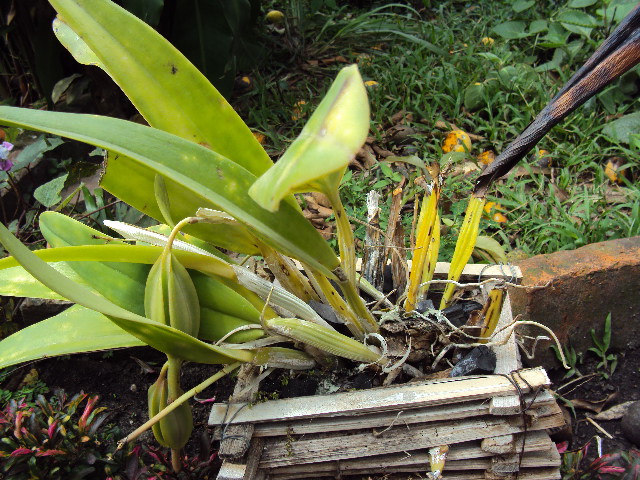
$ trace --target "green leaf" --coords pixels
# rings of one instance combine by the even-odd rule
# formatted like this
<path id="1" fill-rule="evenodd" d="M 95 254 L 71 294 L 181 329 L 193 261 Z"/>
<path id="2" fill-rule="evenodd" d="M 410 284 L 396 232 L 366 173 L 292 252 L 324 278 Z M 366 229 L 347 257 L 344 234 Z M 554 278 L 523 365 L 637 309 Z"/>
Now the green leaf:
<path id="1" fill-rule="evenodd" d="M 121 307 L 140 315 L 144 315 L 143 301 L 144 293 L 144 285 L 150 269 L 147 265 L 129 262 L 76 262 L 67 263 L 69 267 L 82 279 L 82 283 L 93 289 L 112 302 Z M 68 247 L 90 245 L 125 245 L 124 242 L 105 235 L 98 231 L 71 218 L 56 212 L 45 212 L 40 216 L 39 223 L 42 234 L 52 247 Z"/>
<path id="2" fill-rule="evenodd" d="M 498 25 L 493 28 L 493 31 L 498 35 L 506 39 L 516 39 L 523 38 L 529 35 L 526 31 L 526 24 L 521 21 L 509 21 Z"/>
<path id="3" fill-rule="evenodd" d="M 47 287 L 37 280 L 23 268 L 18 266 L 0 269 L 0 295 L 5 296 L 23 297 L 49 299 L 64 300 L 62 296 Z M 72 280 L 81 282 L 82 280 L 65 262 L 60 262 L 50 265 L 64 275 Z"/>
<path id="4" fill-rule="evenodd" d="M 600 22 L 594 17 L 584 12 L 577 10 L 572 10 L 568 9 L 560 12 L 556 17 L 556 21 L 563 23 L 566 29 L 566 24 L 584 27 L 589 28 L 593 28 L 599 26 Z"/>
<path id="5" fill-rule="evenodd" d="M 135 245 L 117 245 L 94 245 L 66 247 L 38 250 L 31 253 L 40 259 L 47 262 L 59 262 L 63 261 L 70 262 L 122 262 L 146 264 L 153 264 L 162 252 L 162 247 Z M 216 257 L 210 257 L 195 253 L 176 250 L 175 254 L 186 267 L 192 269 L 226 278 L 235 278 L 233 272 L 226 263 Z M 0 269 L 13 267 L 18 265 L 18 259 L 11 257 L 0 259 Z"/>
<path id="6" fill-rule="evenodd" d="M 570 32 L 578 34 L 584 37 L 589 38 L 593 28 L 599 26 L 600 22 L 594 17 L 584 12 L 577 10 L 564 10 L 557 15 L 556 20 L 561 23 L 564 28 Z"/>
<path id="7" fill-rule="evenodd" d="M 107 160 L 107 168 L 101 180 L 101 184 L 106 190 L 143 213 L 163 223 L 164 219 L 157 202 L 154 193 L 154 180 L 156 173 L 152 168 L 146 165 L 109 152 Z M 214 228 L 210 225 L 200 223 L 186 227 L 184 231 L 220 247 L 233 251 L 249 255 L 259 254 L 259 250 L 254 237 L 243 224 L 219 224 Z M 194 215 L 198 208 L 218 208 L 211 200 L 196 192 L 182 188 L 180 184 L 167 178 L 165 184 L 170 201 L 169 210 L 172 218 L 179 219 Z M 133 184 L 137 188 L 130 188 Z"/>
<path id="8" fill-rule="evenodd" d="M 0 368 L 38 359 L 83 352 L 89 352 L 145 345 L 142 341 L 129 334 L 117 326 L 106 317 L 98 312 L 76 305 L 55 316 L 37 323 L 21 330 L 8 337 L 0 342 Z"/>
<path id="9" fill-rule="evenodd" d="M 562 24 L 557 22 L 553 22 L 549 24 L 549 28 L 548 32 L 545 36 L 540 39 L 540 46 L 547 48 L 557 48 L 562 47 L 565 45 L 570 34 L 570 32 L 565 29 Z"/>
<path id="10" fill-rule="evenodd" d="M 611 24 L 615 24 L 621 22 L 637 5 L 637 0 L 611 0 L 604 8 L 599 9 L 595 12 L 601 17 Z"/>
<path id="11" fill-rule="evenodd" d="M 12 171 L 15 171 L 25 167 L 34 162 L 42 158 L 43 154 L 56 148 L 64 142 L 62 139 L 56 137 L 48 138 L 44 135 L 40 135 L 38 139 L 24 148 L 18 155 L 14 162 Z M 7 173 L 4 171 L 0 171 L 0 181 L 7 179 Z"/>
<path id="12" fill-rule="evenodd" d="M 604 134 L 621 143 L 629 144 L 632 138 L 632 135 L 640 134 L 640 112 L 629 114 L 607 123 L 603 129 Z"/>
<path id="13" fill-rule="evenodd" d="M 567 7 L 572 8 L 585 8 L 594 5 L 599 0 L 570 0 L 568 4 L 567 3 Z"/>
<path id="14" fill-rule="evenodd" d="M 57 204 L 62 200 L 61 193 L 64 188 L 64 186 L 69 174 L 67 173 L 52 180 L 36 188 L 33 194 L 36 200 L 37 200 L 45 207 L 49 208 Z"/>
<path id="15" fill-rule="evenodd" d="M 538 19 L 540 20 L 533 20 L 529 26 L 529 33 L 533 35 L 548 30 L 548 22 L 545 20 Z"/>
<path id="16" fill-rule="evenodd" d="M 535 0 L 516 0 L 512 5 L 512 9 L 517 13 L 519 13 L 527 10 L 533 6 L 535 5 Z"/>
<path id="17" fill-rule="evenodd" d="M 77 34 L 74 38 L 66 31 L 59 35 L 59 39 L 81 63 L 97 64 L 109 74 L 125 93 L 150 125 L 212 149 L 228 159 L 241 165 L 255 175 L 260 175 L 270 168 L 273 163 L 247 126 L 213 85 L 172 45 L 148 25 L 114 3 L 106 0 L 50 0 L 59 15 L 55 25 L 56 35 L 60 31 L 62 22 Z"/>
<path id="18" fill-rule="evenodd" d="M 287 202 L 283 202 L 278 213 L 269 213 L 247 195 L 249 188 L 255 181 L 255 177 L 245 169 L 208 149 L 162 131 L 134 123 L 107 117 L 21 109 L 12 107 L 0 107 L 0 118 L 4 123 L 30 129 L 52 132 L 110 150 L 117 153 L 109 160 L 103 180 L 104 187 L 108 188 L 107 176 L 113 163 L 126 162 L 128 168 L 121 167 L 125 177 L 115 181 L 127 182 L 130 190 L 139 189 L 140 185 L 134 181 L 140 176 L 140 165 L 154 173 L 149 180 L 152 186 L 156 172 L 180 184 L 182 189 L 200 197 L 205 208 L 214 203 L 213 207 L 225 211 L 250 228 L 264 241 L 287 255 L 300 260 L 320 270 L 333 279 L 332 271 L 340 265 L 336 255 L 320 235 L 298 210 Z M 172 197 L 172 186 L 167 182 L 168 195 Z"/>
<path id="19" fill-rule="evenodd" d="M 259 204 L 270 211 L 276 211 L 282 199 L 289 194 L 298 192 L 336 190 L 342 177 L 344 170 L 365 141 L 369 128 L 369 109 L 366 90 L 357 68 L 354 64 L 341 70 L 328 92 L 298 137 L 291 145 L 279 161 L 266 173 L 259 178 L 249 191 L 250 196 Z"/>
<path id="20" fill-rule="evenodd" d="M 94 293 L 90 289 L 67 278 L 39 258 L 10 233 L 4 225 L 0 223 L 0 241 L 4 246 L 26 270 L 45 285 L 69 300 L 87 308 L 100 312 L 121 328 L 154 348 L 165 353 L 185 360 L 208 364 L 227 363 L 231 361 L 251 361 L 254 353 L 243 350 L 231 350 L 212 346 L 171 327 L 154 322 L 120 307 Z M 55 337 L 55 330 L 49 334 Z M 96 248 L 94 246 L 79 248 Z M 109 248 L 119 248 L 119 246 L 112 246 Z M 72 249 L 77 247 L 67 247 Z"/>

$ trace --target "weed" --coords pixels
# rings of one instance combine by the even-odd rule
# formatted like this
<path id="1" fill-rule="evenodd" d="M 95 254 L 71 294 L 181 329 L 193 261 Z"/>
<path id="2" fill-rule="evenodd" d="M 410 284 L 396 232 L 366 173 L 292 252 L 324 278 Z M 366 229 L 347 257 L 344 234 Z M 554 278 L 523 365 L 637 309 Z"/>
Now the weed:
<path id="1" fill-rule="evenodd" d="M 597 355 L 600 360 L 596 368 L 600 374 L 604 379 L 608 379 L 614 372 L 617 366 L 618 360 L 617 355 L 610 353 L 609 352 L 612 331 L 611 318 L 610 312 L 605 319 L 604 329 L 601 339 L 595 334 L 595 329 L 591 329 L 591 335 L 594 346 L 588 349 Z"/>
<path id="2" fill-rule="evenodd" d="M 577 353 L 573 347 L 569 342 L 567 345 L 562 347 L 565 359 L 570 368 L 564 375 L 563 380 L 568 379 L 574 376 L 582 377 L 582 375 L 576 367 L 582 362 L 582 353 Z M 558 360 L 562 362 L 562 356 L 556 344 L 551 346 Z"/>

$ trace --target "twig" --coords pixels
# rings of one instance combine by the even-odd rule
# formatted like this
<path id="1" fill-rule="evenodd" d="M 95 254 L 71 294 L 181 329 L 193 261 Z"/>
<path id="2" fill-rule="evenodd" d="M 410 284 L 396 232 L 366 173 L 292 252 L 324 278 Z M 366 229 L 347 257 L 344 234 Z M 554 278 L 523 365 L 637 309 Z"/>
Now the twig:
<path id="1" fill-rule="evenodd" d="M 614 437 L 610 434 L 596 422 L 590 417 L 586 417 L 586 420 L 607 437 L 612 441 Z"/>

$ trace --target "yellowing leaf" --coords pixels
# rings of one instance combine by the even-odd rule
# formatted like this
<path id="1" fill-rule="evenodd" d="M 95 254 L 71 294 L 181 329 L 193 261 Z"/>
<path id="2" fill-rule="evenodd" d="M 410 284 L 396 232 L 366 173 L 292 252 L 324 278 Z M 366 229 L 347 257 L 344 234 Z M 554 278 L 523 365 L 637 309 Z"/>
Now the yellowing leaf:
<path id="1" fill-rule="evenodd" d="M 341 70 L 329 91 L 307 123 L 299 136 L 275 165 L 255 182 L 249 190 L 250 197 L 265 209 L 272 211 L 277 210 L 282 199 L 290 193 L 317 191 L 332 194 L 337 187 L 347 166 L 365 141 L 369 128 L 369 109 L 366 90 L 356 65 L 352 65 Z"/>

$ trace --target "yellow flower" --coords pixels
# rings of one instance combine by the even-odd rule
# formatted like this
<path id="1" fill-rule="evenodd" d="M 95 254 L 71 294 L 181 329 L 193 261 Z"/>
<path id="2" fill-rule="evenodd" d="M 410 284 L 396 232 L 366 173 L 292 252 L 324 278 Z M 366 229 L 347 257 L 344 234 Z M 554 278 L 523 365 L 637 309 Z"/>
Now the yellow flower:
<path id="1" fill-rule="evenodd" d="M 378 82 L 377 82 L 373 80 L 369 80 L 364 82 L 365 86 L 368 87 L 374 88 L 378 86 Z"/>
<path id="2" fill-rule="evenodd" d="M 484 45 L 489 46 L 493 45 L 495 40 L 493 38 L 489 37 L 483 37 L 481 40 L 481 41 Z"/>

